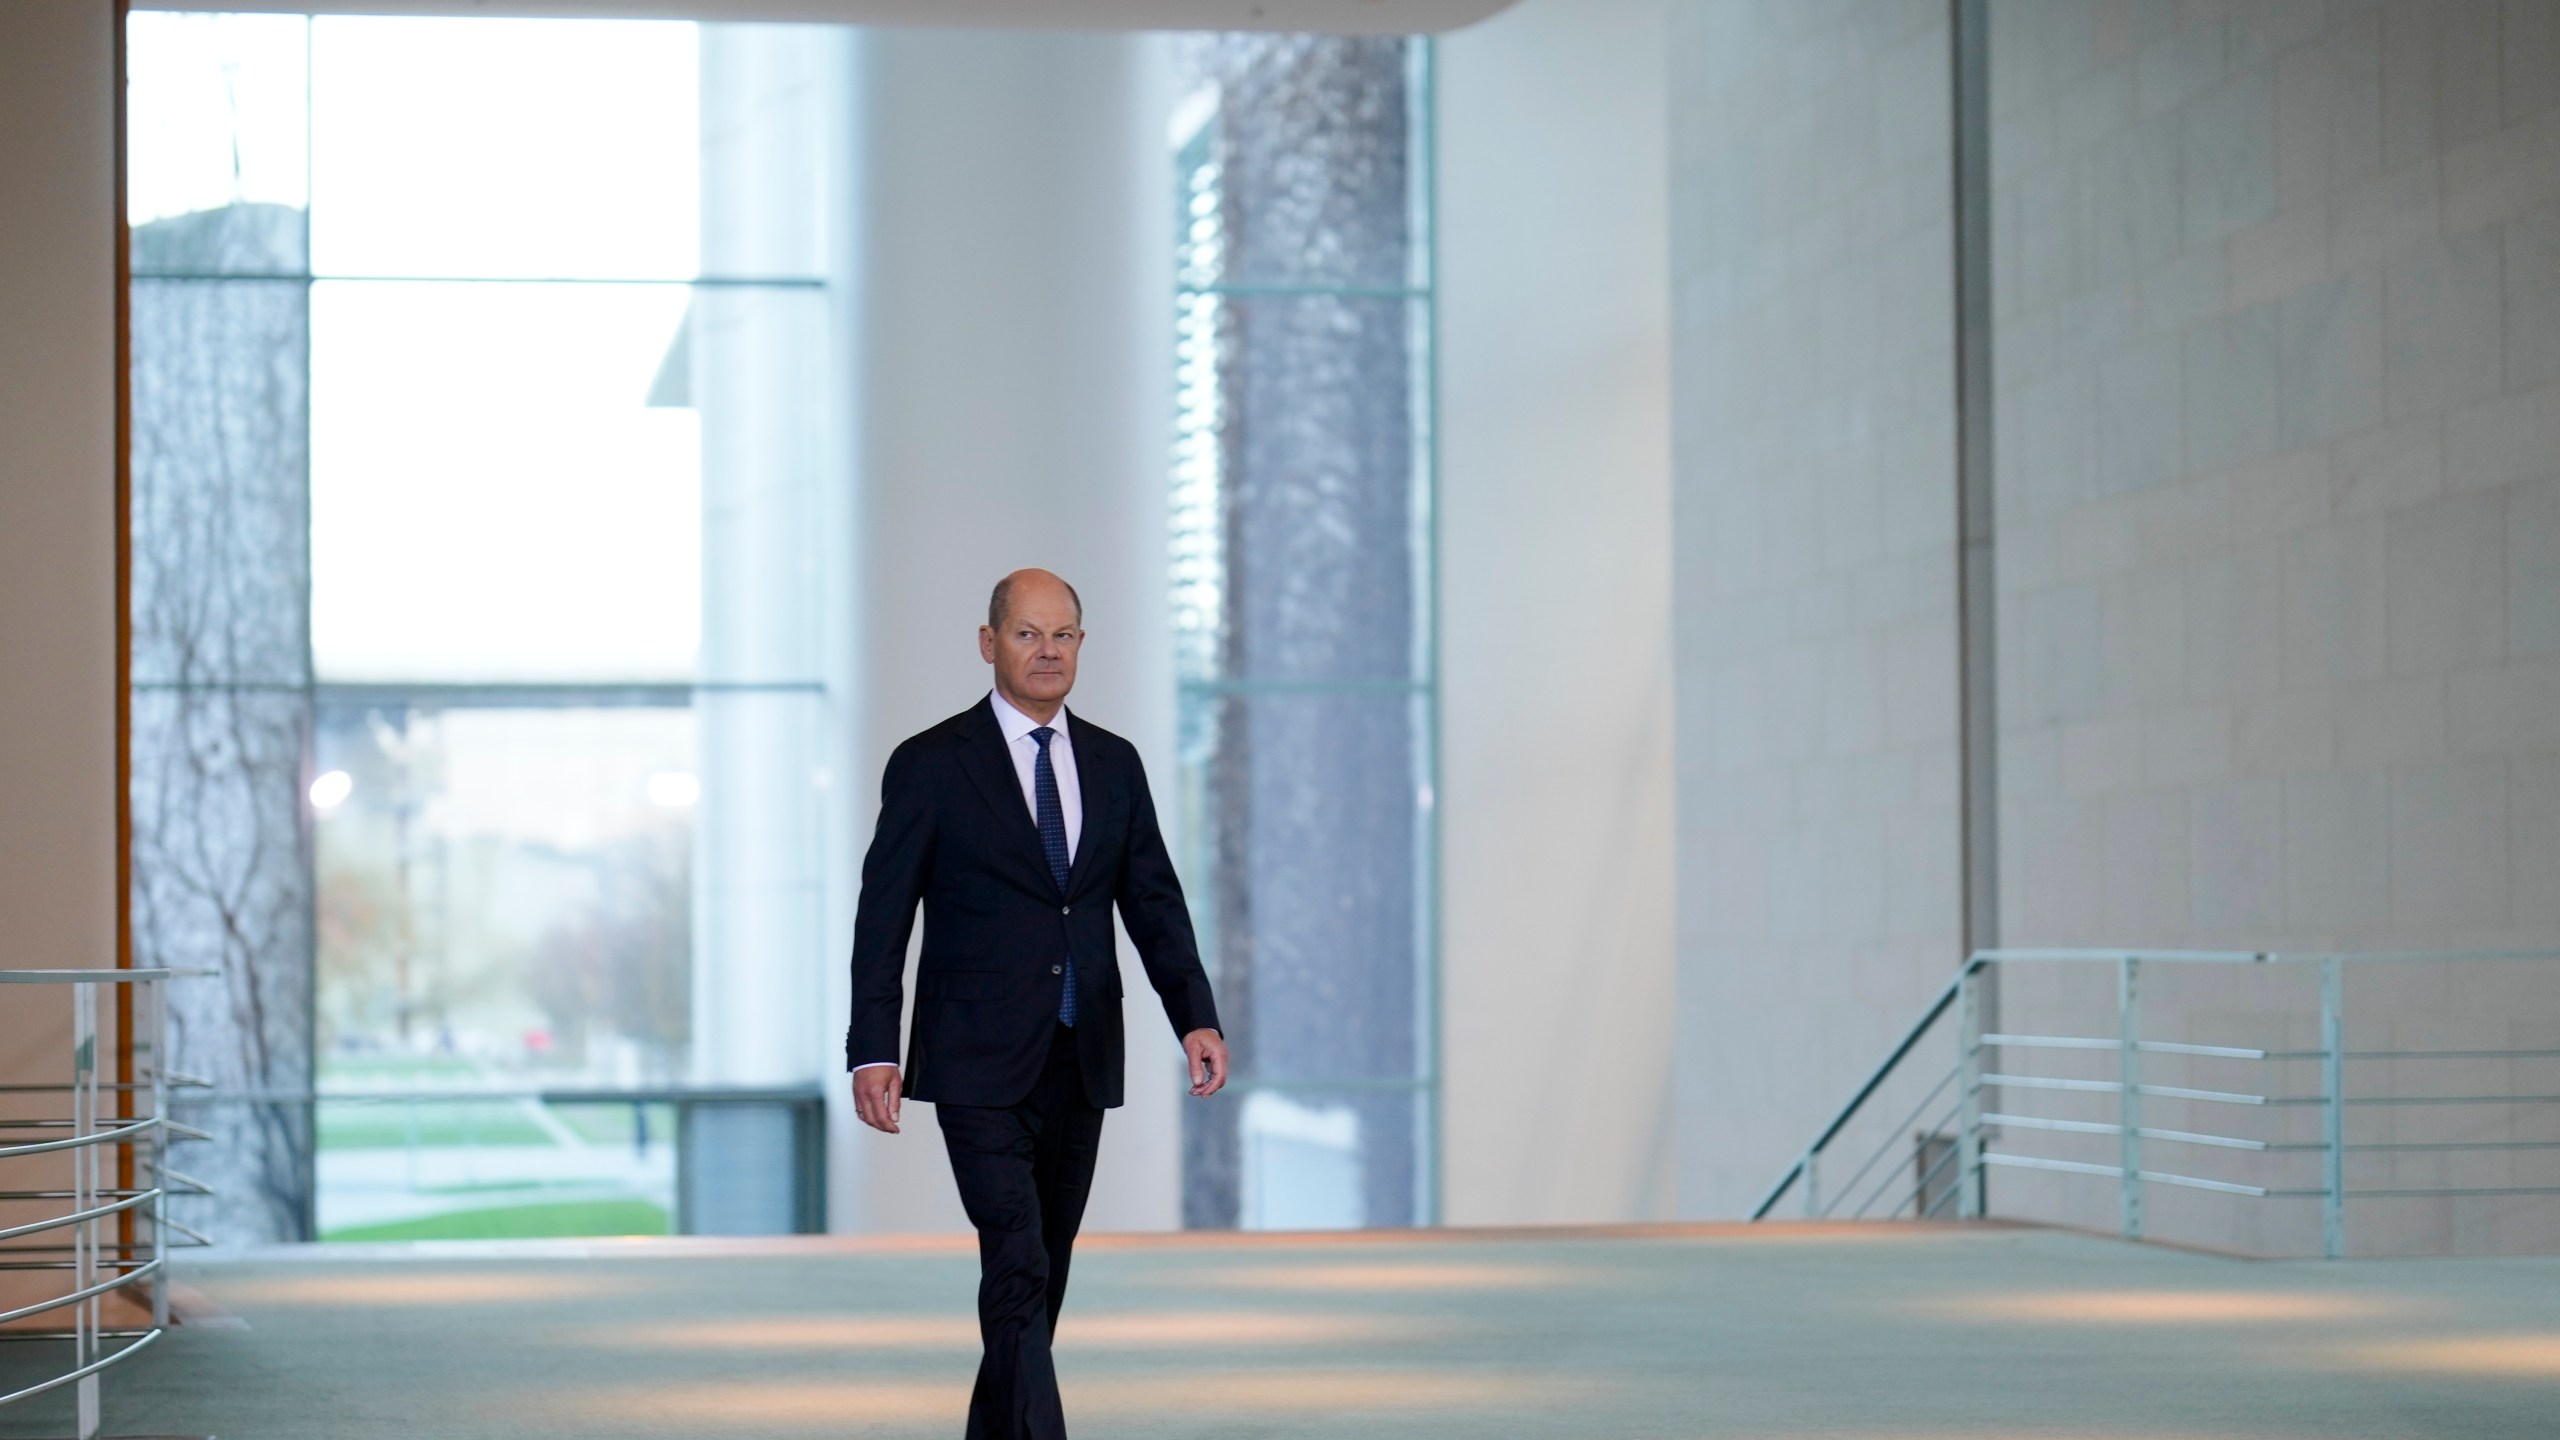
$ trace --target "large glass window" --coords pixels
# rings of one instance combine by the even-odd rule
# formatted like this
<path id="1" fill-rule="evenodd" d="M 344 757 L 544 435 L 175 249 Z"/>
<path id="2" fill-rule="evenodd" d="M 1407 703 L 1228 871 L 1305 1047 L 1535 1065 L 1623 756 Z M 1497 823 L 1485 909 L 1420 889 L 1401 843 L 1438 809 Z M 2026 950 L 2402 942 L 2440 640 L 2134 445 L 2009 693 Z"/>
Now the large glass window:
<path id="1" fill-rule="evenodd" d="M 1436 989 L 1430 343 L 1432 331 L 1427 41 L 1223 35 L 1194 42 L 1177 155 L 1178 390 L 1172 579 L 1179 662 L 1183 800 L 1195 902 L 1236 1061 L 1235 1103 L 1186 1112 L 1185 1217 L 1194 1226 L 1305 1228 L 1412 1225 L 1436 1220 Z"/>
<path id="2" fill-rule="evenodd" d="M 826 46 L 776 27 L 141 13 L 130 21 L 134 291 L 136 915 L 146 962 L 207 966 L 216 978 L 173 990 L 181 1067 L 213 1081 L 192 1170 L 217 1194 L 187 1210 L 225 1241 L 781 1228 L 810 1216 L 805 1175 L 767 1178 L 786 1215 L 686 1168 L 687 1146 L 724 1155 L 723 1173 L 816 1160 L 738 1151 L 738 1136 L 770 1132 L 742 1095 L 795 1104 L 820 1072 L 819 997 L 825 706 L 817 579 L 825 567 L 826 360 L 819 226 Z"/>

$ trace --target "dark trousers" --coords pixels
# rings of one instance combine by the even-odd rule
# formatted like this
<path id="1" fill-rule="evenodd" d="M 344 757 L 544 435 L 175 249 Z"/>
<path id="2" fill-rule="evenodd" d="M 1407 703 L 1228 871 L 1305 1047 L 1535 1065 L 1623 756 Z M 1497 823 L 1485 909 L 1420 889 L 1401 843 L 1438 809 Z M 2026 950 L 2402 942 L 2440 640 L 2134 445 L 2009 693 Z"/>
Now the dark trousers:
<path id="1" fill-rule="evenodd" d="M 979 1234 L 982 1273 L 977 1302 L 984 1351 L 969 1410 L 967 1440 L 1064 1440 L 1066 1432 L 1050 1347 L 1068 1278 L 1072 1247 L 1089 1193 L 1104 1112 L 1088 1100 L 1071 1029 L 1054 1026 L 1047 1063 L 1028 1097 L 1011 1107 L 937 1106 L 935 1111 L 965 1210 Z"/>

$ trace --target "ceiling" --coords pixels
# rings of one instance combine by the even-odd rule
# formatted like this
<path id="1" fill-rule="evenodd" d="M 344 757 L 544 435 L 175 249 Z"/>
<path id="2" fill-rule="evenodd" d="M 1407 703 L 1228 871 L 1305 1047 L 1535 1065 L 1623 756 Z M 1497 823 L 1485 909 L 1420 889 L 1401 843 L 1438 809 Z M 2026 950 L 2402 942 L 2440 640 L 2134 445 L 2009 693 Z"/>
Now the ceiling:
<path id="1" fill-rule="evenodd" d="M 225 10 L 299 13 L 675 19 L 709 21 L 839 22 L 882 25 L 1111 30 L 1250 30 L 1361 34 L 1434 34 L 1467 25 L 1507 8 L 1515 0 L 220 0 Z M 180 8 L 174 3 L 138 0 L 137 8 Z"/>

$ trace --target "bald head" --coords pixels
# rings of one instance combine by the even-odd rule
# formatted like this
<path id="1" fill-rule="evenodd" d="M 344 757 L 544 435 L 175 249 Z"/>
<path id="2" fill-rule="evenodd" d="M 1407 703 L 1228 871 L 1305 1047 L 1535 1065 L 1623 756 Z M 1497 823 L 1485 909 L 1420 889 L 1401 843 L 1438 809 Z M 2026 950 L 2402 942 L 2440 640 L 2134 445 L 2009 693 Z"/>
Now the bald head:
<path id="1" fill-rule="evenodd" d="M 991 593 L 986 624 L 991 629 L 1002 632 L 1019 587 L 1026 587 L 1032 593 L 1041 593 L 1047 586 L 1049 595 L 1062 591 L 1066 601 L 1074 610 L 1079 624 L 1081 619 L 1081 601 L 1073 586 L 1052 572 L 1036 568 L 1026 568 L 1008 574 L 996 583 Z"/>
<path id="2" fill-rule="evenodd" d="M 1073 588 L 1052 572 L 1026 568 L 1008 575 L 996 584 L 990 598 L 988 623 L 980 631 L 981 656 L 993 667 L 995 690 L 1012 706 L 1043 724 L 1053 720 L 1073 684 L 1082 637 L 1080 600 Z"/>

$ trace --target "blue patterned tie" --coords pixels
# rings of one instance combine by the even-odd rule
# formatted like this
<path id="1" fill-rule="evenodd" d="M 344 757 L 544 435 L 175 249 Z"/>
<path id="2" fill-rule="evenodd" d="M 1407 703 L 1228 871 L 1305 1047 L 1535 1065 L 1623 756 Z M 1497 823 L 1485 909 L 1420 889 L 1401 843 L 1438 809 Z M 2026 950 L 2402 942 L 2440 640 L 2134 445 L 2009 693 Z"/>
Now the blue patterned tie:
<path id="1" fill-rule="evenodd" d="M 1038 747 L 1035 763 L 1036 821 L 1047 863 L 1063 896 L 1069 879 L 1070 859 L 1059 787 L 1048 747 L 1055 734 L 1054 728 L 1043 726 L 1030 731 Z M 1073 964 L 1071 959 L 1064 966 L 1064 981 L 1058 1013 L 1059 1023 L 1072 1027 L 1076 1022 L 1076 988 Z"/>

